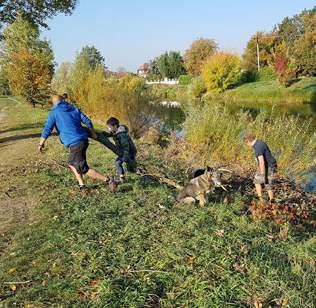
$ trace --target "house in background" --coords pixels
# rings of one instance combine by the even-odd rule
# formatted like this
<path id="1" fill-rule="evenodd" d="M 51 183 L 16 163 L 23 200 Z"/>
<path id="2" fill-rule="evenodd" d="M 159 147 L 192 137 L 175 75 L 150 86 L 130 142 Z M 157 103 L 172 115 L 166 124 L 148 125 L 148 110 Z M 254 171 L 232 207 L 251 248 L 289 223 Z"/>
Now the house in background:
<path id="1" fill-rule="evenodd" d="M 149 72 L 149 70 L 150 68 L 148 63 L 144 63 L 144 64 L 140 66 L 137 70 L 137 75 L 141 77 L 146 78 Z"/>

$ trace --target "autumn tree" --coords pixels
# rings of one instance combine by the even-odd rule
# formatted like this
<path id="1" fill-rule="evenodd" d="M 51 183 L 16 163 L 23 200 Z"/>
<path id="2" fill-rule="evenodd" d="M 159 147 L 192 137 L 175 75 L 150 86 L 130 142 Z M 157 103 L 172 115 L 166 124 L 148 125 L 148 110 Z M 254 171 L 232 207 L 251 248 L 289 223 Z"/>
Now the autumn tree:
<path id="1" fill-rule="evenodd" d="M 278 38 L 276 33 L 270 32 L 266 33 L 262 32 L 258 32 L 252 36 L 248 42 L 243 55 L 242 66 L 245 70 L 252 71 L 257 71 L 257 45 L 258 43 L 259 51 L 260 67 L 273 66 L 274 60 L 274 51 L 276 46 L 278 42 Z"/>
<path id="2" fill-rule="evenodd" d="M 301 75 L 305 75 L 316 76 L 316 9 L 302 15 L 303 27 L 304 30 L 302 35 L 297 39 L 293 45 L 293 52 L 292 52 L 295 63 L 297 67 L 297 72 Z"/>
<path id="3" fill-rule="evenodd" d="M 222 52 L 218 52 L 209 58 L 204 64 L 202 70 L 202 76 L 207 88 L 209 91 L 219 93 L 236 85 L 240 81 L 242 73 L 241 66 L 241 62 L 240 57 L 236 55 L 231 53 Z"/>
<path id="4" fill-rule="evenodd" d="M 200 38 L 196 40 L 191 44 L 190 48 L 185 51 L 184 58 L 185 66 L 189 73 L 193 74 L 194 75 L 199 75 L 201 72 L 201 70 L 203 62 L 217 51 L 218 47 L 216 43 L 213 39 L 208 39 Z"/>
<path id="5" fill-rule="evenodd" d="M 9 24 L 14 22 L 19 15 L 33 24 L 45 27 L 47 27 L 45 20 L 51 18 L 59 13 L 70 14 L 72 13 L 78 1 L 76 0 L 60 0 L 56 1 L 38 0 L 34 1 L 34 0 L 4 0 L 0 2 L 0 24 Z"/>
<path id="6" fill-rule="evenodd" d="M 38 103 L 41 103 L 47 99 L 49 95 L 50 89 L 51 74 L 50 69 L 46 62 L 31 51 L 27 49 L 22 49 L 12 54 L 11 61 L 8 65 L 8 74 L 10 87 L 14 95 L 19 95 L 25 98 L 26 101 L 34 106 Z"/>
<path id="7" fill-rule="evenodd" d="M 316 76 L 316 47 L 316 6 L 310 10 L 305 10 L 298 14 L 291 17 L 284 18 L 282 22 L 275 27 L 275 31 L 281 44 L 283 41 L 287 47 L 287 56 L 291 61 L 292 65 L 296 65 L 296 71 L 297 75 L 305 75 Z"/>
<path id="8" fill-rule="evenodd" d="M 54 59 L 53 52 L 48 41 L 40 40 L 40 33 L 37 27 L 20 15 L 18 15 L 14 23 L 8 26 L 3 33 L 4 37 L 2 55 L 2 62 L 7 75 L 12 93 L 24 97 L 26 101 L 32 104 L 43 103 L 48 94 L 54 66 Z M 30 86 L 32 81 L 34 81 L 34 85 Z"/>

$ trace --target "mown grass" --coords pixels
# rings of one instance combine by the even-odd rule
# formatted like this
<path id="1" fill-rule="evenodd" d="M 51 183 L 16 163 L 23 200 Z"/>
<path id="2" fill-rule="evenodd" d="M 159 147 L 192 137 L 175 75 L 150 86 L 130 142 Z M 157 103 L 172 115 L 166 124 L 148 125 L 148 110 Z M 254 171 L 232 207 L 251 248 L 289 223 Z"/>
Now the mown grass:
<path id="1" fill-rule="evenodd" d="M 130 176 L 128 182 L 120 187 L 117 193 L 112 194 L 101 184 L 89 182 L 92 192 L 88 197 L 78 194 L 75 182 L 68 170 L 55 164 L 52 159 L 62 160 L 67 156 L 53 137 L 45 156 L 34 156 L 26 166 L 28 175 L 10 175 L 11 183 L 28 183 L 22 187 L 39 198 L 34 214 L 39 218 L 30 225 L 24 225 L 16 231 L 14 239 L 0 259 L 0 294 L 3 299 L 0 306 L 7 307 L 18 306 L 23 307 L 158 307 L 158 302 L 161 307 L 249 307 L 262 303 L 266 307 L 289 303 L 291 307 L 315 307 L 316 297 L 314 290 L 316 274 L 316 239 L 314 234 L 290 226 L 288 238 L 283 241 L 272 239 L 281 229 L 272 223 L 254 222 L 250 217 L 239 214 L 239 209 L 248 204 L 238 195 L 232 203 L 226 204 L 211 202 L 204 208 L 193 206 L 183 206 L 175 204 L 175 191 L 165 185 L 144 183 L 138 176 Z M 103 172 L 113 173 L 113 156 L 98 144 L 92 142 L 89 152 L 89 163 Z M 3 282 L 31 281 L 21 285 L 15 284 L 16 290 Z M 157 158 L 148 158 L 142 163 L 155 166 Z M 33 110 L 21 106 L 20 112 L 24 114 Z M 40 111 L 37 115 L 43 119 L 45 114 Z M 171 167 L 164 163 L 165 170 Z M 172 175 L 177 170 L 168 170 Z"/>
<path id="2" fill-rule="evenodd" d="M 225 100 L 242 101 L 260 102 L 267 103 L 316 103 L 316 78 L 311 77 L 309 78 L 304 78 L 287 88 L 280 85 L 276 80 L 270 81 L 263 81 L 248 83 L 240 86 L 236 88 L 225 92 L 224 97 Z"/>

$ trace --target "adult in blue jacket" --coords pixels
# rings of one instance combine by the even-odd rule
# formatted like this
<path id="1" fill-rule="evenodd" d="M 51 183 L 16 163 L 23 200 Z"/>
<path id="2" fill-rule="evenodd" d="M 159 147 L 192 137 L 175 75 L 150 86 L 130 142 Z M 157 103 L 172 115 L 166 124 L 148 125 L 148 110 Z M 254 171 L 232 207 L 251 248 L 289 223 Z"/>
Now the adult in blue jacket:
<path id="1" fill-rule="evenodd" d="M 84 184 L 83 175 L 85 174 L 91 178 L 107 182 L 108 181 L 108 177 L 102 175 L 88 166 L 86 158 L 86 152 L 89 144 L 88 141 L 88 134 L 95 139 L 97 138 L 93 125 L 90 119 L 77 108 L 65 101 L 63 97 L 57 95 L 52 97 L 53 105 L 52 109 L 50 112 L 42 133 L 39 145 L 39 151 L 42 151 L 45 146 L 45 143 L 47 139 L 51 134 L 54 128 L 56 129 L 62 144 L 70 150 L 68 162 L 70 169 L 73 171 L 81 189 L 84 188 Z M 86 127 L 86 128 L 82 126 L 82 122 Z"/>

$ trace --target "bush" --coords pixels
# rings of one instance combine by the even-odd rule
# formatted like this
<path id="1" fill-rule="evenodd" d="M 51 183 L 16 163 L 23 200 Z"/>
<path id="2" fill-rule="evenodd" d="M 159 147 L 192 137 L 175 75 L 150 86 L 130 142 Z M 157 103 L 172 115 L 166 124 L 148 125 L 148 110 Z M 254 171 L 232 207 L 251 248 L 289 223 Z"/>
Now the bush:
<path id="1" fill-rule="evenodd" d="M 241 75 L 240 82 L 240 84 L 248 83 L 256 81 L 257 76 L 257 72 L 256 71 L 244 70 Z"/>
<path id="2" fill-rule="evenodd" d="M 189 85 L 192 81 L 192 75 L 182 75 L 180 76 L 179 77 L 179 84 L 182 85 Z"/>
<path id="3" fill-rule="evenodd" d="M 204 93 L 207 91 L 206 86 L 202 78 L 200 77 L 196 77 L 198 78 L 194 78 L 192 82 L 189 86 L 188 89 L 189 97 L 195 100 L 197 99 L 200 101 Z"/>
<path id="4" fill-rule="evenodd" d="M 209 58 L 205 63 L 202 70 L 202 75 L 208 90 L 210 91 L 219 93 L 231 88 L 240 82 L 242 74 L 241 67 L 241 63 L 240 59 L 237 55 L 223 52 L 219 52 Z"/>
<path id="5" fill-rule="evenodd" d="M 259 72 L 256 73 L 256 81 L 267 81 L 276 80 L 277 76 L 273 68 L 267 66 L 262 68 L 261 68 Z"/>
<path id="6" fill-rule="evenodd" d="M 289 176 L 298 177 L 314 166 L 314 160 L 316 149 L 316 135 L 311 136 L 310 129 L 310 123 L 304 122 L 298 117 L 284 115 L 280 116 L 273 114 L 260 113 L 256 118 L 252 118 L 250 113 L 240 111 L 236 114 L 231 113 L 227 108 L 220 104 L 215 103 L 203 106 L 199 108 L 190 108 L 184 125 L 186 133 L 186 139 L 190 146 L 188 149 L 194 149 L 194 153 L 187 153 L 186 156 L 190 157 L 194 154 L 201 153 L 198 159 L 205 164 L 211 164 L 215 161 L 225 163 L 230 162 L 245 168 L 249 168 L 252 164 L 253 158 L 253 153 L 242 144 L 242 137 L 245 131 L 250 131 L 255 133 L 257 137 L 266 141 L 269 145 L 278 162 L 280 173 Z"/>

